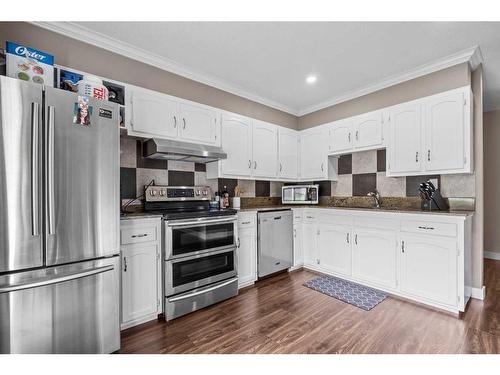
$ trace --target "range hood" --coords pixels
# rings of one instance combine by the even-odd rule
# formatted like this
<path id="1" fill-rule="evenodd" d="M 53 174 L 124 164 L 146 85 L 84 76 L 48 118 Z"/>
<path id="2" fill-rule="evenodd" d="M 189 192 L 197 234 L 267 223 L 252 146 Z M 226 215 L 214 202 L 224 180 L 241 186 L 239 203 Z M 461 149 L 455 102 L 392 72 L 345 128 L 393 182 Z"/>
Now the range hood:
<path id="1" fill-rule="evenodd" d="M 150 139 L 143 143 L 143 156 L 147 158 L 169 160 L 187 161 L 201 163 L 207 163 L 227 158 L 227 154 L 222 151 L 222 148 L 214 146 L 195 144 L 181 141 L 158 139 Z"/>

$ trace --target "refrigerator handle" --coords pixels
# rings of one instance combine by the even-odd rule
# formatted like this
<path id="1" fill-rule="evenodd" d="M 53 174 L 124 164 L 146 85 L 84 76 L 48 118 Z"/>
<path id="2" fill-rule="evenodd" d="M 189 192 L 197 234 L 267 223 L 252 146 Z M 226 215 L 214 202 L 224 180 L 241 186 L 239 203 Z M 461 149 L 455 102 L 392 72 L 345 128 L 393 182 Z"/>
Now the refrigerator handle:
<path id="1" fill-rule="evenodd" d="M 31 102 L 31 125 L 32 129 L 31 146 L 31 176 L 32 182 L 31 186 L 32 222 L 32 236 L 39 236 L 39 104 L 35 102 Z"/>
<path id="2" fill-rule="evenodd" d="M 46 137 L 46 184 L 47 204 L 48 234 L 51 235 L 55 234 L 54 229 L 54 110 L 55 110 L 54 106 L 48 106 L 47 118 Z"/>
<path id="3" fill-rule="evenodd" d="M 110 265 L 106 266 L 100 267 L 92 269 L 80 271 L 63 274 L 55 277 L 49 278 L 45 277 L 40 279 L 28 282 L 0 286 L 0 294 L 9 292 L 13 292 L 28 289 L 50 285 L 82 278 L 110 271 L 114 269 L 114 265 Z"/>

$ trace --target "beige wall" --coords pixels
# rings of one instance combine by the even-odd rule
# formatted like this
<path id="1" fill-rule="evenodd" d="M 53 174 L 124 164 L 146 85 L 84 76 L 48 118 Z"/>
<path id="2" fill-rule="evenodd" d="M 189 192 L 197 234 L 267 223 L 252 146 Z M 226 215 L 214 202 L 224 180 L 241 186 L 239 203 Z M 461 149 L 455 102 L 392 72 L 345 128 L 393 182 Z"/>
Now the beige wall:
<path id="1" fill-rule="evenodd" d="M 467 63 L 463 63 L 455 66 L 386 88 L 367 95 L 344 102 L 300 117 L 298 121 L 298 129 L 304 129 L 382 108 L 412 100 L 444 91 L 464 86 L 469 85 L 471 80 L 469 67 Z"/>
<path id="2" fill-rule="evenodd" d="M 484 113 L 484 168 L 486 172 L 484 178 L 484 195 L 485 201 L 489 203 L 485 205 L 484 214 L 484 247 L 485 251 L 500 253 L 500 201 L 499 197 L 500 189 L 500 110 L 498 110 Z"/>
<path id="3" fill-rule="evenodd" d="M 483 172 L 484 168 L 483 123 L 483 70 L 481 65 L 476 70 L 472 72 L 471 83 L 471 87 L 474 99 L 473 104 L 473 126 L 474 148 L 475 192 L 476 203 L 475 206 L 475 214 L 472 220 L 472 287 L 481 289 L 484 284 L 484 271 L 483 273 L 484 257 L 484 176 Z"/>
<path id="4" fill-rule="evenodd" d="M 5 46 L 5 41 L 9 40 L 28 45 L 47 52 L 53 54 L 58 64 L 119 81 L 143 87 L 212 106 L 254 118 L 295 129 L 297 128 L 297 117 L 292 115 L 212 87 L 122 56 L 35 26 L 27 23 L 17 22 L 0 22 L 0 46 Z"/>

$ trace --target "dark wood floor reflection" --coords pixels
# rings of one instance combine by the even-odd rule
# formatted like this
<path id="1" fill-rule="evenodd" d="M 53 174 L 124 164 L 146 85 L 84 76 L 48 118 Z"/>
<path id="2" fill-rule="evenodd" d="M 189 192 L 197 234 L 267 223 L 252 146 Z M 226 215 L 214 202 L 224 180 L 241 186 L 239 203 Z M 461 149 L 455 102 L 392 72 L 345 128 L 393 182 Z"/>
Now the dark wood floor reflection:
<path id="1" fill-rule="evenodd" d="M 236 297 L 219 304 L 169 322 L 157 321 L 144 324 L 122 332 L 122 353 L 500 353 L 500 261 L 485 260 L 485 279 L 488 295 L 484 301 L 471 300 L 465 314 L 460 318 L 413 303 L 390 297 L 371 311 L 367 312 L 302 286 L 303 282 L 317 276 L 306 270 L 277 276 L 257 283 L 255 287 L 243 291 Z"/>

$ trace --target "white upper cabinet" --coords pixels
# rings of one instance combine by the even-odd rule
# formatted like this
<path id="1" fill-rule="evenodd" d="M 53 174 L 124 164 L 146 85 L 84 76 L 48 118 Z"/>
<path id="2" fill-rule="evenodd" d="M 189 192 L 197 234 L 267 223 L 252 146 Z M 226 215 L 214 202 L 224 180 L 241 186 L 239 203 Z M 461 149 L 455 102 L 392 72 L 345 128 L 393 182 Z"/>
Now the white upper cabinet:
<path id="1" fill-rule="evenodd" d="M 335 153 L 350 152 L 353 147 L 353 123 L 352 119 L 348 119 L 342 120 L 336 122 L 331 125 L 329 133 L 329 149 L 330 153 Z"/>
<path id="2" fill-rule="evenodd" d="M 252 121 L 246 117 L 229 114 L 223 114 L 221 124 L 221 138 L 222 148 L 227 155 L 227 158 L 221 161 L 221 173 L 225 175 L 241 176 L 250 177 L 252 174 L 253 165 L 252 146 Z"/>
<path id="3" fill-rule="evenodd" d="M 376 111 L 357 116 L 353 119 L 354 137 L 354 149 L 364 150 L 382 147 L 383 143 L 383 120 L 382 111 Z"/>
<path id="4" fill-rule="evenodd" d="M 278 138 L 279 141 L 278 146 L 278 177 L 285 179 L 297 179 L 298 175 L 298 157 L 299 133 L 296 131 L 281 127 L 279 127 Z"/>
<path id="5" fill-rule="evenodd" d="M 421 147 L 422 134 L 421 119 L 421 102 L 413 102 L 407 104 L 399 105 L 394 107 L 388 111 L 388 119 L 390 126 L 390 137 L 389 146 L 387 151 L 388 161 L 388 168 L 391 173 L 403 173 L 414 172 L 419 173 L 422 169 L 422 161 L 423 157 Z"/>
<path id="6" fill-rule="evenodd" d="M 277 126 L 260 121 L 254 119 L 253 124 L 253 177 L 264 178 L 268 177 L 272 178 L 277 177 L 278 167 L 278 128 Z"/>
<path id="7" fill-rule="evenodd" d="M 126 116 L 129 120 L 129 134 L 146 137 L 177 138 L 179 121 L 178 110 L 179 105 L 177 101 L 166 95 L 150 90 L 139 88 L 132 88 L 127 91 Z"/>
<path id="8" fill-rule="evenodd" d="M 336 169 L 335 171 L 333 160 L 329 160 L 327 152 L 328 132 L 328 127 L 320 126 L 305 130 L 300 133 L 300 173 L 299 180 L 337 180 Z"/>
<path id="9" fill-rule="evenodd" d="M 198 105 L 187 103 L 180 103 L 179 108 L 180 130 L 180 138 L 183 140 L 196 143 L 210 144 L 214 145 L 218 143 L 217 136 L 218 131 L 217 114 L 215 110 Z"/>
<path id="10" fill-rule="evenodd" d="M 426 171 L 461 170 L 467 161 L 467 155 L 465 155 L 465 132 L 471 128 L 465 126 L 468 99 L 465 92 L 454 92 L 454 93 L 439 95 L 428 99 L 425 103 L 425 125 L 424 129 L 426 149 L 425 150 Z M 471 134 L 467 134 L 469 138 Z"/>
<path id="11" fill-rule="evenodd" d="M 400 176 L 426 174 L 473 173 L 472 152 L 472 145 L 471 92 L 468 86 L 392 107 L 388 110 L 389 116 L 390 137 L 388 149 L 388 155 L 387 176 Z"/>

